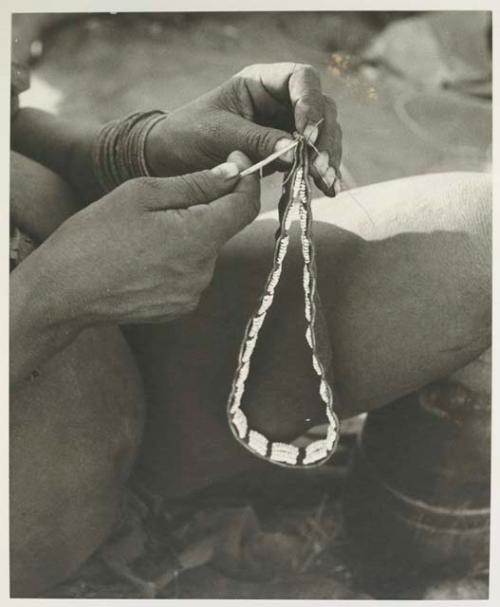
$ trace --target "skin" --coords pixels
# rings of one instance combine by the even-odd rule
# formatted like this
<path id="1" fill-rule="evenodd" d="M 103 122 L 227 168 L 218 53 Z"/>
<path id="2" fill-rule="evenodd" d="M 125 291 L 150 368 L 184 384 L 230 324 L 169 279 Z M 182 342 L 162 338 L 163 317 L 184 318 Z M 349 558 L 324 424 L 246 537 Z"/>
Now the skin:
<path id="1" fill-rule="evenodd" d="M 84 328 L 106 324 L 171 320 L 196 308 L 200 295 L 212 278 L 216 257 L 222 245 L 257 216 L 260 204 L 258 179 L 255 175 L 238 180 L 238 165 L 227 163 L 219 168 L 200 172 L 186 177 L 136 179 L 123 184 L 108 195 L 69 218 L 20 265 L 11 274 L 11 330 L 12 334 L 11 383 L 16 385 L 53 352 L 65 348 Z M 250 165 L 242 154 L 234 154 L 243 168 Z"/>
<path id="2" fill-rule="evenodd" d="M 340 413 L 343 418 L 378 406 L 465 365 L 490 344 L 490 186 L 488 176 L 475 174 L 447 174 L 412 178 L 362 188 L 353 192 L 376 222 L 376 231 L 344 193 L 333 204 L 326 199 L 315 203 L 316 235 L 322 297 L 334 354 L 333 366 L 342 398 Z M 15 388 L 11 396 L 11 530 L 15 594 L 32 595 L 70 574 L 109 533 L 122 486 L 135 456 L 141 425 L 134 412 L 142 401 L 137 369 L 118 343 L 113 352 L 101 342 L 113 327 L 88 329 L 42 367 L 38 379 Z M 126 328 L 146 391 L 148 415 L 135 482 L 164 497 L 181 497 L 244 471 L 266 472 L 268 465 L 249 455 L 234 441 L 226 425 L 224 410 L 242 330 L 269 267 L 276 220 L 266 214 L 229 241 L 219 255 L 212 283 L 202 296 L 197 310 L 183 320 Z M 313 390 L 301 334 L 295 326 L 302 313 L 302 296 L 292 277 L 300 259 L 292 249 L 291 263 L 262 343 L 263 350 L 255 355 L 255 377 L 248 406 L 253 424 L 285 439 L 304 429 L 306 417 L 314 420 L 320 411 L 308 404 Z M 68 436 L 68 420 L 80 416 L 85 412 L 67 451 L 62 451 L 61 436 Z M 90 394 L 98 371 L 109 393 L 104 401 L 98 389 Z M 56 196 L 48 190 L 37 202 L 50 205 Z M 66 375 L 79 378 L 78 400 Z M 76 490 L 86 497 L 88 514 L 82 518 L 82 502 Z M 94 360 L 98 368 L 92 374 L 81 372 Z M 81 344 L 92 330 L 91 349 Z M 116 461 L 118 468 L 102 468 L 105 461 Z M 117 365 L 124 377 L 115 383 Z M 63 517 L 68 531 L 59 533 Z M 82 444 L 82 451 L 71 449 L 73 443 Z M 128 454 L 118 459 L 108 451 Z M 61 493 L 69 492 L 68 500 L 60 500 Z M 26 513 L 27 504 L 38 507 Z"/>
<path id="3" fill-rule="evenodd" d="M 43 162 L 67 181 L 18 156 L 11 190 L 14 220 L 42 245 L 11 274 L 11 506 L 12 568 L 16 594 L 33 595 L 68 575 L 108 535 L 140 434 L 141 381 L 115 325 L 135 323 L 128 333 L 140 368 L 148 403 L 147 439 L 136 478 L 164 496 L 181 496 L 244 469 L 261 465 L 234 442 L 225 424 L 224 406 L 243 327 L 268 270 L 276 222 L 268 218 L 248 226 L 258 213 L 258 179 L 254 176 L 240 180 L 227 174 L 250 165 L 251 159 L 237 153 L 219 174 L 205 170 L 180 177 L 139 179 L 127 183 L 76 213 L 99 194 L 91 169 L 89 152 L 95 131 L 51 119 L 36 111 L 22 110 L 13 122 L 13 148 Z M 377 185 L 355 192 L 378 226 L 373 230 L 346 194 L 318 211 L 317 242 L 322 293 L 332 345 L 342 417 L 372 408 L 464 365 L 488 346 L 490 337 L 489 263 L 489 182 L 485 176 L 467 174 L 424 177 Z M 295 322 L 303 310 L 297 287 L 287 278 L 266 336 L 249 405 L 254 425 L 287 438 L 303 428 L 305 419 L 317 420 L 319 408 L 306 406 L 312 385 Z M 327 115 L 316 140 L 336 163 L 332 121 Z M 289 107 L 301 112 L 305 102 L 292 103 L 294 69 L 276 88 L 287 91 Z M 224 161 L 227 151 L 220 130 L 213 135 Z M 221 110 L 228 124 L 242 107 Z M 275 133 L 266 140 L 274 149 L 282 134 Z M 60 499 L 70 477 L 74 483 L 65 500 Z M 231 85 L 233 92 L 253 87 L 253 77 L 243 87 Z M 26 183 L 37 183 L 36 191 L 21 190 Z M 68 420 L 81 418 L 69 435 Z M 193 124 L 186 111 L 186 138 Z M 213 167 L 220 158 L 198 160 Z M 26 379 L 34 368 L 41 373 L 36 379 Z M 72 439 L 64 451 L 61 436 Z M 65 533 L 58 531 L 67 512 Z M 291 276 L 298 260 L 292 253 Z M 250 123 L 256 116 L 240 116 Z M 267 148 L 258 146 L 256 158 Z M 89 539 L 80 551 L 82 536 Z"/>
<path id="4" fill-rule="evenodd" d="M 10 572 L 11 594 L 18 597 L 37 596 L 47 588 L 72 574 L 111 532 L 122 502 L 124 486 L 136 457 L 142 434 L 145 403 L 142 381 L 131 352 L 117 326 L 85 329 L 60 352 L 52 353 L 31 379 L 11 386 L 9 423 L 10 433 L 9 453 L 10 519 Z M 11 210 L 18 224 L 38 242 L 47 237 L 57 225 L 73 213 L 77 202 L 68 185 L 58 176 L 30 160 L 13 153 L 11 160 Z M 18 350 L 19 342 L 11 341 L 11 356 L 24 360 L 28 354 Z M 11 302 L 11 321 L 15 322 L 17 305 L 14 298 Z M 44 291 L 33 294 L 34 302 L 45 299 Z M 30 352 L 34 344 L 27 340 L 22 346 Z M 11 283 L 11 297 L 17 295 Z M 30 318 L 25 316 L 27 332 Z M 13 274 L 22 269 L 28 258 Z"/>
<path id="5" fill-rule="evenodd" d="M 205 170 L 218 162 L 201 157 L 198 174 L 168 179 L 142 179 L 127 183 L 105 197 L 93 173 L 92 150 L 100 125 L 75 123 L 29 108 L 17 112 L 11 126 L 11 215 L 14 222 L 40 246 L 10 274 L 10 361 L 11 365 L 10 486 L 11 591 L 13 596 L 35 596 L 72 573 L 111 532 L 141 435 L 144 400 L 141 381 L 128 348 L 115 325 L 125 322 L 164 321 L 192 312 L 212 275 L 215 258 L 222 245 L 257 215 L 259 205 L 258 182 L 255 176 L 241 181 L 233 176 L 251 163 L 243 154 L 232 158 L 233 163 L 215 173 Z M 282 104 L 292 109 L 300 100 L 292 96 L 308 87 L 287 89 L 293 71 L 307 80 L 310 71 L 290 64 L 277 70 Z M 249 116 L 245 125 L 245 135 L 256 145 L 254 158 L 268 151 L 251 129 L 261 129 Z M 173 134 L 163 133 L 156 150 L 148 154 L 148 163 L 155 165 L 155 154 L 162 156 L 174 141 Z M 225 160 L 235 135 L 230 128 L 223 140 L 214 132 L 213 146 L 221 146 L 221 162 Z M 238 112 L 233 108 L 219 111 L 218 120 L 230 120 Z M 193 122 L 186 118 L 185 131 L 177 137 L 188 137 Z M 282 137 L 283 133 L 275 132 L 267 143 Z M 328 115 L 323 128 L 331 131 Z"/>
<path id="6" fill-rule="evenodd" d="M 333 195 L 342 152 L 342 136 L 334 100 L 323 94 L 317 72 L 309 65 L 290 63 L 250 65 L 214 90 L 172 112 L 152 129 L 147 138 L 145 149 L 147 163 L 152 175 L 164 177 L 189 173 L 210 168 L 224 162 L 229 154 L 239 149 L 255 163 L 292 142 L 290 134 L 296 130 L 308 136 L 321 153 L 313 167 L 313 174 L 317 185 L 327 195 Z M 38 162 L 62 176 L 74 189 L 82 203 L 93 201 L 105 194 L 94 176 L 92 151 L 100 126 L 92 122 L 85 124 L 55 117 L 40 110 L 26 108 L 17 113 L 11 126 L 12 144 L 13 150 Z M 289 154 L 269 167 L 270 171 L 287 169 L 293 157 Z"/>
<path id="7" fill-rule="evenodd" d="M 153 129 L 146 150 L 152 172 L 156 175 L 172 175 L 190 172 L 219 163 L 234 149 L 242 150 L 254 163 L 291 144 L 290 133 L 296 130 L 307 136 L 320 153 L 313 164 L 312 173 L 318 187 L 327 195 L 332 195 L 335 178 L 339 169 L 342 150 L 342 133 L 337 120 L 337 110 L 334 100 L 322 93 L 319 75 L 311 66 L 291 63 L 253 65 L 247 67 L 216 89 L 170 114 Z M 270 167 L 271 171 L 288 166 L 294 158 L 290 152 Z"/>
<path id="8" fill-rule="evenodd" d="M 474 173 L 452 173 L 413 177 L 372 185 L 339 195 L 332 203 L 329 199 L 315 200 L 314 209 L 319 285 L 332 348 L 338 414 L 342 419 L 379 407 L 467 365 L 491 345 L 491 185 L 489 175 Z M 145 437 L 136 476 L 139 484 L 164 497 L 180 497 L 250 469 L 263 474 L 270 466 L 252 456 L 232 438 L 224 413 L 245 323 L 254 309 L 271 264 L 276 218 L 267 213 L 228 243 L 219 258 L 213 280 L 193 315 L 168 325 L 133 327 L 126 331 L 144 377 L 149 406 Z M 324 419 L 322 409 L 312 395 L 318 392 L 302 330 L 303 302 L 300 281 L 301 257 L 295 241 L 275 302 L 254 355 L 244 406 L 253 427 L 278 440 L 289 440 Z M 465 383 L 476 390 L 474 364 Z M 359 203 L 367 210 L 375 225 L 360 210 Z"/>

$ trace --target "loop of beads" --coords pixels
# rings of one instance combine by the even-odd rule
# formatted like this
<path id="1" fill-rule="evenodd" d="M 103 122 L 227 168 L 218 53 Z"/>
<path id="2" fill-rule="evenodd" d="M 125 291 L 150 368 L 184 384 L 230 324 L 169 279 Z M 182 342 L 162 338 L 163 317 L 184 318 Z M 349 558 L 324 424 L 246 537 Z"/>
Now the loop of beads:
<path id="1" fill-rule="evenodd" d="M 307 149 L 303 138 L 295 149 L 295 161 L 291 173 L 285 178 L 283 196 L 289 196 L 282 216 L 275 246 L 273 267 L 269 274 L 256 312 L 248 322 L 240 350 L 238 363 L 228 403 L 228 416 L 230 427 L 236 439 L 255 455 L 278 465 L 296 467 L 307 467 L 321 465 L 333 454 L 338 440 L 339 430 L 339 421 L 333 409 L 333 392 L 326 377 L 325 369 L 319 355 L 315 336 L 317 319 L 316 315 L 319 299 L 316 289 L 316 269 L 314 257 L 314 245 L 311 235 L 312 215 L 309 182 Z M 312 352 L 312 365 L 319 379 L 319 395 L 324 404 L 328 426 L 326 437 L 320 440 L 315 440 L 305 447 L 301 447 L 281 442 L 274 442 L 259 432 L 250 428 L 247 417 L 240 406 L 250 368 L 250 362 L 261 327 L 273 302 L 276 288 L 279 282 L 290 239 L 289 233 L 294 217 L 298 213 L 302 253 L 304 262 L 303 273 L 304 309 L 307 325 L 305 337 Z"/>

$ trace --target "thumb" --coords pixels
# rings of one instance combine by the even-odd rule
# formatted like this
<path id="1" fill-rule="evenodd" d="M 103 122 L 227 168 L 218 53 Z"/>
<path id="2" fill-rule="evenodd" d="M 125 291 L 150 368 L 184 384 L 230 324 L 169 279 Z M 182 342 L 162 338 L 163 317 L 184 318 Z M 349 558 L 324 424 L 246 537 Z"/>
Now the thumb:
<path id="1" fill-rule="evenodd" d="M 254 220 L 260 211 L 260 181 L 256 173 L 241 178 L 232 192 L 212 202 L 204 208 L 205 221 L 210 224 L 210 231 L 217 243 L 221 246 Z M 252 162 L 240 152 L 233 152 L 228 159 L 237 163 L 241 169 L 248 168 Z"/>
<path id="2" fill-rule="evenodd" d="M 154 194 L 147 196 L 146 206 L 151 210 L 156 211 L 187 208 L 196 205 L 209 203 L 232 191 L 239 179 L 240 168 L 237 163 L 228 161 L 211 169 L 169 178 L 147 178 L 143 183 L 149 185 Z"/>
<path id="3" fill-rule="evenodd" d="M 278 129 L 265 127 L 232 113 L 226 113 L 224 116 L 224 127 L 223 132 L 226 139 L 225 143 L 227 148 L 235 150 L 240 150 L 250 158 L 253 162 L 257 162 L 293 143 L 293 139 L 289 133 Z M 289 151 L 280 158 L 286 162 L 293 162 L 293 151 Z"/>

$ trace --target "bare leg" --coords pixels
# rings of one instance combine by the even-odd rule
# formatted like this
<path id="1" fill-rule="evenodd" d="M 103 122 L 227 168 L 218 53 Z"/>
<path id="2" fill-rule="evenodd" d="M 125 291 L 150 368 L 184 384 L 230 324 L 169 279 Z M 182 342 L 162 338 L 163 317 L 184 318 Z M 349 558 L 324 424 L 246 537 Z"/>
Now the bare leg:
<path id="1" fill-rule="evenodd" d="M 315 204 L 319 283 L 330 334 L 341 418 L 378 407 L 466 364 L 489 346 L 491 325 L 490 260 L 490 180 L 486 174 L 452 173 L 414 177 L 365 187 Z M 247 468 L 269 466 L 246 453 L 231 437 L 225 418 L 225 405 L 246 320 L 254 308 L 270 266 L 276 221 L 264 216 L 228 244 L 219 261 L 214 281 L 194 315 L 169 325 L 131 328 L 129 333 L 146 383 L 150 407 L 138 478 L 150 488 L 167 496 L 182 495 Z M 315 394 L 315 380 L 300 323 L 304 313 L 298 266 L 299 252 L 295 249 L 254 359 L 254 380 L 245 405 L 254 425 L 286 440 L 304 428 L 307 417 L 314 423 L 320 412 L 311 395 Z M 367 209 L 371 222 L 358 204 Z"/>
<path id="2" fill-rule="evenodd" d="M 143 397 L 139 375 L 130 351 L 117 327 L 84 331 L 70 346 L 47 362 L 40 371 L 39 376 L 20 385 L 10 394 L 10 569 L 12 595 L 17 597 L 36 596 L 74 572 L 108 535 L 116 519 L 123 487 L 135 457 L 142 429 Z M 13 154 L 11 169 L 11 210 L 14 222 L 35 240 L 41 241 L 75 210 L 76 203 L 69 188 L 52 172 L 21 156 Z"/>

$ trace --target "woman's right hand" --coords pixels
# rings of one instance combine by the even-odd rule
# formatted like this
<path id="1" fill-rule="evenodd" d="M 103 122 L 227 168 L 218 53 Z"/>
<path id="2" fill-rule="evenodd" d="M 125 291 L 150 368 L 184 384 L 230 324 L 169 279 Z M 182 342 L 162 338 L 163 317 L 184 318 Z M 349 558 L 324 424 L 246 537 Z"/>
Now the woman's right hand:
<path id="1" fill-rule="evenodd" d="M 41 269 L 54 286 L 50 307 L 81 327 L 99 323 L 129 323 L 167 321 L 191 312 L 196 308 L 201 294 L 211 281 L 217 253 L 224 244 L 258 215 L 260 204 L 259 179 L 254 175 L 239 179 L 239 171 L 249 166 L 251 162 L 241 153 L 235 152 L 228 158 L 228 162 L 213 169 L 171 178 L 141 178 L 129 181 L 65 221 L 41 246 L 33 255 L 42 255 L 46 267 Z"/>

